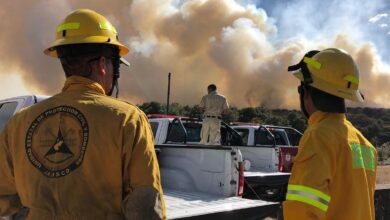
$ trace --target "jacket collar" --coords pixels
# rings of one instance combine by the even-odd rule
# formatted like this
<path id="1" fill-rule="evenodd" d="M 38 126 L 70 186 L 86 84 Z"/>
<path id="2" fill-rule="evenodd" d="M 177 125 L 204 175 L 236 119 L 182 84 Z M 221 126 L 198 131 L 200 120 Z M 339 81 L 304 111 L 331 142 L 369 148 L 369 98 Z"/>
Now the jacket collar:
<path id="1" fill-rule="evenodd" d="M 65 84 L 62 90 L 63 92 L 66 91 L 91 91 L 102 94 L 105 94 L 105 91 L 102 86 L 98 83 L 90 79 L 84 77 L 78 76 L 71 76 L 66 79 Z"/>
<path id="2" fill-rule="evenodd" d="M 332 118 L 341 120 L 345 120 L 346 118 L 345 113 L 331 113 L 319 111 L 316 111 L 310 116 L 308 120 L 308 124 L 311 125 L 315 124 L 325 119 L 326 118 Z"/>

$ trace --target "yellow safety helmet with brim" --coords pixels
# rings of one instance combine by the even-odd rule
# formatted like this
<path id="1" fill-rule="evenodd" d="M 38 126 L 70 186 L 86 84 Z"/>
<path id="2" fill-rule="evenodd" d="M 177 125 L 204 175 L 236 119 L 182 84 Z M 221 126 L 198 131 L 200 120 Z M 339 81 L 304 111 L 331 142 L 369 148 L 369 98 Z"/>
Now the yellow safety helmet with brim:
<path id="1" fill-rule="evenodd" d="M 119 47 L 119 56 L 121 57 L 129 52 L 129 49 L 121 43 L 119 42 L 117 32 L 114 26 L 104 17 L 96 12 L 92 10 L 86 9 L 78 9 L 73 12 L 67 16 L 63 22 L 56 28 L 56 40 L 51 46 L 44 50 L 44 53 L 49 56 L 58 58 L 58 55 L 56 49 L 59 46 L 75 44 L 96 43 L 113 45 Z M 130 64 L 122 58 L 120 58 L 121 62 L 128 66 Z"/>
<path id="2" fill-rule="evenodd" d="M 341 98 L 362 102 L 364 101 L 364 97 L 360 92 L 358 88 L 359 86 L 359 72 L 356 64 L 351 56 L 342 50 L 334 48 L 331 48 L 320 51 L 309 51 L 298 64 L 288 67 L 288 71 L 297 71 L 293 74 L 304 83 L 325 92 Z"/>

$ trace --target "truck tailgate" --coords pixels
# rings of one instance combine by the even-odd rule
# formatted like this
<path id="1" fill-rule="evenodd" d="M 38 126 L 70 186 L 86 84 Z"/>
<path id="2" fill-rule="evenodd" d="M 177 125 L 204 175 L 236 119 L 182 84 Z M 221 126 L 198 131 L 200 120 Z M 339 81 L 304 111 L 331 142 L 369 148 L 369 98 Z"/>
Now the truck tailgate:
<path id="1" fill-rule="evenodd" d="M 268 202 L 257 200 L 244 199 L 240 197 L 224 197 L 207 194 L 196 192 L 187 192 L 164 189 L 164 198 L 166 203 L 168 219 L 241 219 L 262 219 L 277 211 L 279 207 L 279 203 Z"/>
<path id="2" fill-rule="evenodd" d="M 248 171 L 244 172 L 245 181 L 249 183 L 258 184 L 265 184 L 272 185 L 287 184 L 291 173 L 277 172 L 261 172 L 251 171 Z"/>

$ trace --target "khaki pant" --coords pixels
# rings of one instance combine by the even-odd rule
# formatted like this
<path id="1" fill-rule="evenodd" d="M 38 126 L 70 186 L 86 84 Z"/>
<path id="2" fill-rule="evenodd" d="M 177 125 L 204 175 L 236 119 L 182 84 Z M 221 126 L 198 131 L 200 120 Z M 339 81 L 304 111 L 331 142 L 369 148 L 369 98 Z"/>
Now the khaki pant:
<path id="1" fill-rule="evenodd" d="M 201 134 L 201 139 L 200 144 L 220 145 L 221 138 L 220 131 L 221 123 L 220 119 L 216 118 L 204 118 L 203 120 Z"/>

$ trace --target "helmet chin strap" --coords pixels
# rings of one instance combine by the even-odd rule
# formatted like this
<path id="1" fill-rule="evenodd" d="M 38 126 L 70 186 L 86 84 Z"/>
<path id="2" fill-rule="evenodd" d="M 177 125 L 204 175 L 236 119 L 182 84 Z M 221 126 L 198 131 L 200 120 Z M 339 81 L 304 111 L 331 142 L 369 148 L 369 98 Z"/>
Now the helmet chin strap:
<path id="1" fill-rule="evenodd" d="M 115 97 L 118 98 L 119 90 L 119 84 L 117 79 L 115 84 L 116 90 L 116 92 Z"/>
<path id="2" fill-rule="evenodd" d="M 120 73 L 119 69 L 120 63 L 120 59 L 119 57 L 115 57 L 113 60 L 113 76 L 112 85 L 110 90 L 107 94 L 108 96 L 112 96 L 115 87 L 116 91 L 115 95 L 117 99 L 118 98 L 119 90 L 118 80 L 120 77 Z"/>
<path id="3" fill-rule="evenodd" d="M 107 94 L 108 96 L 112 96 L 114 89 L 116 90 L 115 97 L 118 98 L 119 90 L 118 80 L 117 79 L 113 79 L 113 81 L 112 86 L 110 90 Z"/>
<path id="4" fill-rule="evenodd" d="M 310 116 L 306 109 L 304 103 L 304 101 L 301 97 L 300 100 L 300 106 L 301 110 L 307 119 L 308 118 L 310 117 Z"/>
<path id="5" fill-rule="evenodd" d="M 300 92 L 299 90 L 300 98 L 300 106 L 301 110 L 305 116 L 307 118 L 311 117 L 310 116 L 307 110 L 306 109 L 304 102 L 305 88 L 305 84 L 303 83 L 301 83 L 301 86 L 299 88 Z"/>

